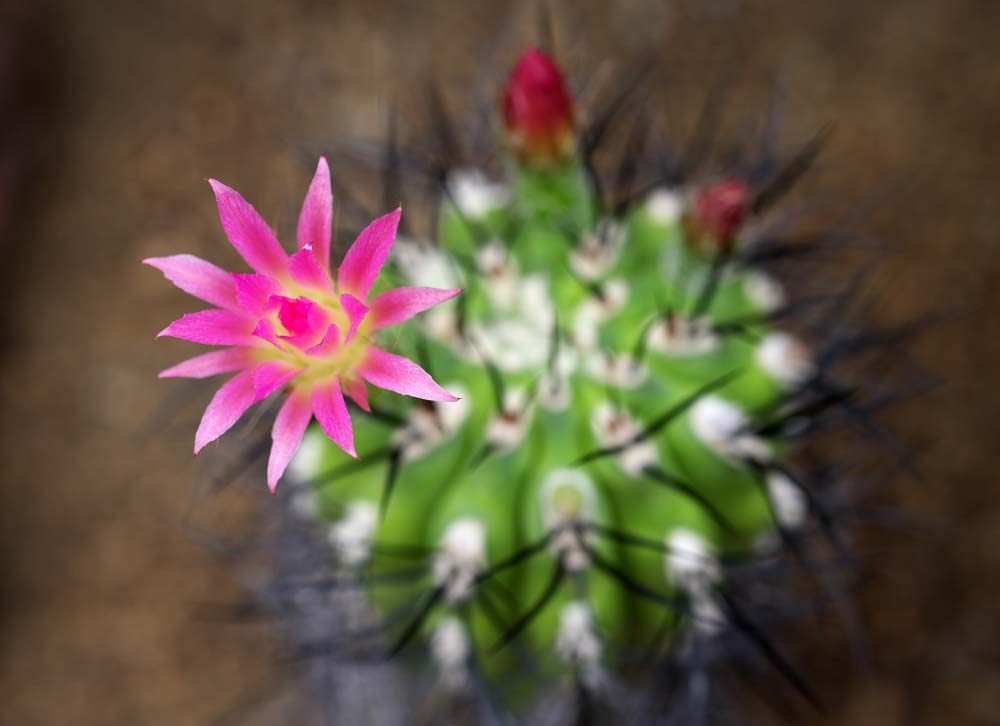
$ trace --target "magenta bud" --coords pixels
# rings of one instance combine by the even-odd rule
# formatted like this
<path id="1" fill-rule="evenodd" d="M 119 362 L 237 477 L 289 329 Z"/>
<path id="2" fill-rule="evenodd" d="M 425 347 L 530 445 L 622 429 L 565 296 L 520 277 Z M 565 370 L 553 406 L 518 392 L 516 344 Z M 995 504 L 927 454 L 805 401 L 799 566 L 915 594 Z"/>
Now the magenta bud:
<path id="1" fill-rule="evenodd" d="M 523 160 L 543 163 L 563 160 L 572 155 L 575 145 L 573 101 L 561 71 L 552 59 L 539 49 L 533 48 L 522 54 L 512 72 L 503 97 L 503 118 L 509 141 L 515 153 Z"/>

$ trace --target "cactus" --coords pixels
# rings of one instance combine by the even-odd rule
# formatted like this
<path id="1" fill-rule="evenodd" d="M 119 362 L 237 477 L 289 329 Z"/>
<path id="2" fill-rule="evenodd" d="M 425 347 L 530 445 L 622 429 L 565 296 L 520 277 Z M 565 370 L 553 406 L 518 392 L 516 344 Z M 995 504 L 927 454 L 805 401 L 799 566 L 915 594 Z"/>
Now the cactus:
<path id="1" fill-rule="evenodd" d="M 806 532 L 818 531 L 836 554 L 847 548 L 817 485 L 805 481 L 795 463 L 805 435 L 831 410 L 854 395 L 830 376 L 834 344 L 813 348 L 779 325 L 811 301 L 790 301 L 782 285 L 754 263 L 783 251 L 763 233 L 764 212 L 808 164 L 818 147 L 811 143 L 787 165 L 696 176 L 689 164 L 615 206 L 603 199 L 589 161 L 593 137 L 585 133 L 562 72 L 542 50 L 522 55 L 504 91 L 502 111 L 508 178 L 493 179 L 482 169 L 458 166 L 435 173 L 442 181 L 434 241 L 397 239 L 384 278 L 402 285 L 463 289 L 463 294 L 427 312 L 392 338 L 392 346 L 417 361 L 460 402 L 413 401 L 373 391 L 370 415 L 353 421 L 358 461 L 350 460 L 319 431 L 309 431 L 291 464 L 293 532 L 313 547 L 324 541 L 320 562 L 279 571 L 280 601 L 290 593 L 318 590 L 324 625 L 302 626 L 292 635 L 304 652 L 370 665 L 371 693 L 431 684 L 458 699 L 475 694 L 482 718 L 513 714 L 543 722 L 555 691 L 572 694 L 571 720 L 593 709 L 680 724 L 707 720 L 713 698 L 704 675 L 721 652 L 740 652 L 777 673 L 807 700 L 816 702 L 812 690 L 761 621 L 748 603 L 747 582 L 760 589 L 783 557 L 795 555 L 808 570 L 801 544 Z M 373 717 L 373 705 L 358 707 L 358 690 L 340 683 L 338 694 L 359 722 L 409 721 L 413 714 Z M 411 677 L 394 680 L 372 664 L 397 655 Z M 839 599 L 840 589 L 821 574 L 825 587 Z M 664 664 L 681 665 L 665 682 Z M 318 569 L 329 575 L 324 585 L 314 585 Z M 637 683 L 642 697 L 622 698 Z"/>
<path id="2" fill-rule="evenodd" d="M 807 296 L 785 289 L 763 263 L 800 258 L 841 238 L 823 233 L 792 242 L 771 208 L 809 166 L 824 135 L 782 162 L 768 130 L 758 158 L 709 170 L 702 137 L 683 153 L 643 152 L 642 123 L 628 141 L 609 196 L 594 154 L 627 93 L 586 124 L 559 66 L 541 50 L 529 50 L 512 70 L 500 104 L 506 173 L 437 155 L 429 172 L 438 192 L 433 240 L 396 235 L 399 209 L 367 225 L 335 273 L 330 266 L 331 178 L 322 157 L 299 217 L 298 251 L 289 257 L 255 210 L 232 189 L 213 181 L 225 233 L 257 275 L 230 275 L 188 254 L 145 260 L 184 290 L 220 307 L 182 317 L 161 333 L 227 348 L 198 356 L 160 374 L 197 378 L 238 371 L 214 396 L 196 436 L 196 451 L 234 425 L 249 405 L 287 392 L 272 429 L 267 481 L 288 506 L 271 560 L 273 579 L 255 590 L 261 604 L 283 618 L 293 650 L 321 665 L 313 674 L 336 723 L 432 723 L 464 706 L 477 722 L 702 724 L 725 718 L 728 664 L 756 683 L 766 669 L 815 706 L 819 701 L 780 636 L 812 609 L 797 583 L 805 573 L 843 622 L 859 659 L 864 657 L 864 635 L 845 589 L 854 575 L 848 531 L 839 519 L 852 511 L 858 495 L 840 484 L 865 463 L 865 447 L 842 437 L 831 465 L 808 436 L 847 424 L 898 454 L 899 445 L 874 422 L 871 413 L 901 397 L 890 393 L 866 400 L 837 365 L 849 357 L 902 340 L 914 327 L 873 335 L 843 323 L 859 285 L 828 298 L 806 280 Z M 385 152 L 388 197 L 403 189 L 401 153 L 393 136 Z M 455 129 L 435 96 L 437 137 L 449 146 Z M 892 366 L 885 357 L 874 360 L 880 376 Z M 811 323 L 797 314 L 819 309 Z"/>

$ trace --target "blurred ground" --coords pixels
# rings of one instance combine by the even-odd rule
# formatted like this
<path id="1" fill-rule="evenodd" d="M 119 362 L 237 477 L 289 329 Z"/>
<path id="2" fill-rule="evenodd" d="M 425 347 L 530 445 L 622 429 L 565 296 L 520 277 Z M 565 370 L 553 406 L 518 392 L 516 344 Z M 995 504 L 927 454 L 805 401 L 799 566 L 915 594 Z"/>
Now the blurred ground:
<path id="1" fill-rule="evenodd" d="M 147 255 L 192 252 L 223 263 L 236 261 L 224 243 L 205 178 L 215 176 L 240 189 L 288 239 L 316 150 L 383 129 L 387 100 L 413 98 L 428 73 L 461 95 L 481 73 L 480 59 L 493 47 L 501 69 L 533 35 L 532 5 L 513 10 L 505 3 L 264 1 L 49 2 L 32 43 L 38 105 L 36 173 L 0 253 L 6 301 L 2 307 L 0 577 L 0 722 L 15 725 L 210 724 L 249 692 L 265 692 L 276 671 L 267 631 L 223 625 L 196 617 L 200 604 L 230 600 L 238 591 L 225 564 L 210 556 L 185 523 L 193 479 L 204 463 L 189 454 L 197 413 L 151 437 L 144 430 L 159 402 L 182 389 L 155 379 L 156 371 L 184 356 L 192 347 L 152 336 L 191 302 L 137 262 Z M 922 360 L 948 380 L 948 388 L 897 416 L 900 428 L 923 452 L 923 482 L 900 481 L 893 501 L 936 525 L 919 535 L 884 532 L 873 541 L 877 573 L 865 598 L 880 665 L 874 680 L 856 685 L 819 663 L 819 677 L 837 697 L 825 722 L 860 724 L 1000 724 L 1000 498 L 995 467 L 998 396 L 989 375 L 1000 360 L 997 196 L 1000 192 L 1000 54 L 995 50 L 1000 6 L 987 0 L 796 2 L 553 2 L 562 56 L 589 68 L 603 56 L 622 61 L 653 48 L 654 80 L 677 107 L 690 108 L 725 68 L 740 68 L 739 104 L 765 104 L 776 75 L 785 83 L 789 136 L 798 140 L 830 120 L 836 127 L 820 189 L 875 199 L 866 227 L 898 249 L 886 262 L 882 316 L 893 319 L 944 306 L 956 315 L 920 343 Z M 232 519 L 253 503 L 237 501 Z"/>

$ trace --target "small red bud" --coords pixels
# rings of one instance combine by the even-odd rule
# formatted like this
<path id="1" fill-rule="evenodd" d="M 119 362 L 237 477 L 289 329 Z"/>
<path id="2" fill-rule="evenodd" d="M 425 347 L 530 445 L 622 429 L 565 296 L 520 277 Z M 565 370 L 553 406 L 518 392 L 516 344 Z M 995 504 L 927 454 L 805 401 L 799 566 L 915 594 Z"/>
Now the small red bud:
<path id="1" fill-rule="evenodd" d="M 733 244 L 735 236 L 744 223 L 749 211 L 751 193 L 747 184 L 742 180 L 730 178 L 709 185 L 699 190 L 695 195 L 689 207 L 687 218 L 689 232 L 696 238 L 707 238 L 719 248 L 728 248 Z M 695 244 L 699 247 L 699 239 L 694 239 Z"/>
<path id="2" fill-rule="evenodd" d="M 534 48 L 527 51 L 521 56 L 513 70 L 503 95 L 503 116 L 510 143 L 516 153 L 522 160 L 544 162 L 564 160 L 571 155 L 575 147 L 573 102 L 561 71 L 554 61 L 539 49 Z"/>

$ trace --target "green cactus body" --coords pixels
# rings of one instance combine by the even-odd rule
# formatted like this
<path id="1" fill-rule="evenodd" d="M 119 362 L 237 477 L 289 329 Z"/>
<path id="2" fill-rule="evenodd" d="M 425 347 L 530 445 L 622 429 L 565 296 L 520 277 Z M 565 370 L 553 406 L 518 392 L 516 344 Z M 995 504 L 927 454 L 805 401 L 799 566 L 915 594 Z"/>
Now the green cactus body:
<path id="1" fill-rule="evenodd" d="M 395 284 L 464 287 L 461 298 L 435 309 L 393 341 L 463 400 L 457 404 L 410 403 L 395 396 L 373 397 L 373 405 L 384 417 L 356 417 L 357 463 L 327 442 L 319 469 L 336 475 L 314 477 L 322 497 L 321 517 L 336 531 L 362 508 L 364 522 L 346 559 L 342 542 L 332 535 L 335 550 L 349 568 L 372 575 L 367 594 L 373 609 L 386 615 L 428 596 L 430 602 L 412 637 L 433 644 L 448 636 L 469 646 L 468 661 L 517 708 L 530 702 L 538 685 L 521 672 L 524 651 L 548 678 L 593 678 L 617 665 L 618 654 L 648 647 L 657 634 L 664 649 L 688 628 L 710 633 L 718 615 L 719 557 L 744 558 L 777 530 L 761 467 L 784 457 L 786 446 L 753 433 L 809 371 L 809 362 L 794 342 L 762 321 L 780 302 L 780 289 L 756 272 L 704 253 L 705 244 L 685 221 L 686 199 L 662 188 L 616 219 L 601 216 L 583 163 L 573 158 L 549 166 L 514 161 L 509 189 L 466 170 L 440 206 L 435 245 L 399 240 L 395 255 Z M 425 574 L 409 586 L 378 580 L 401 565 L 390 552 L 393 545 L 426 551 Z M 740 336 L 719 333 L 720 325 L 745 319 Z"/>

